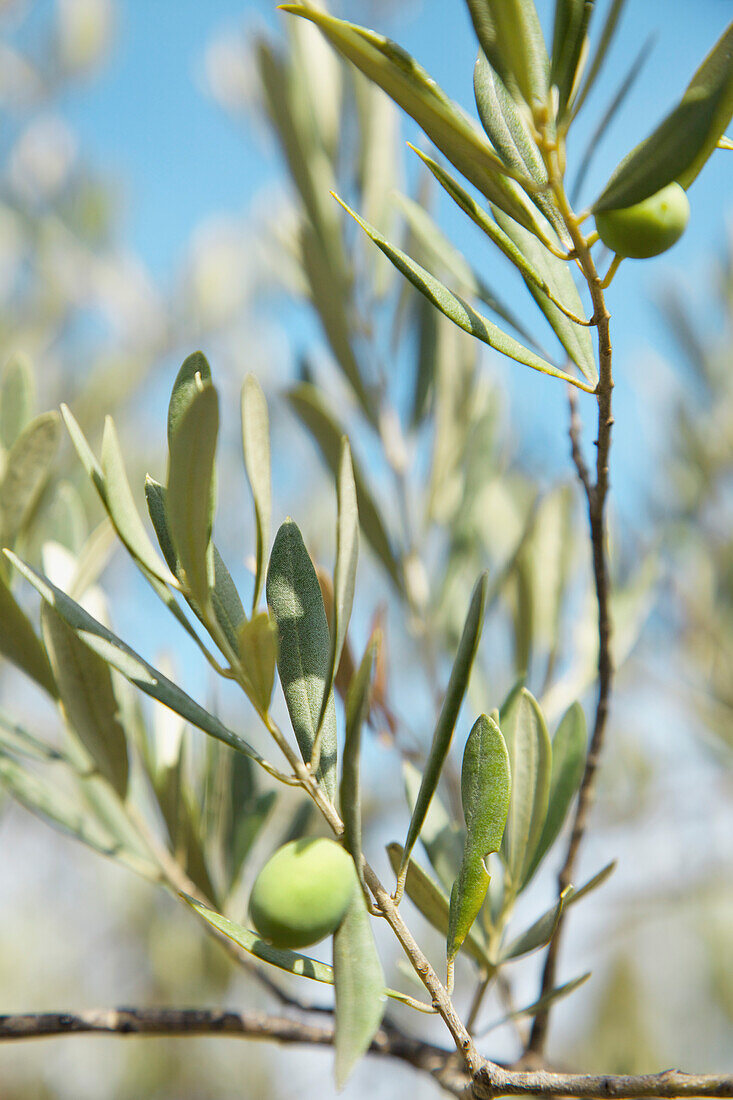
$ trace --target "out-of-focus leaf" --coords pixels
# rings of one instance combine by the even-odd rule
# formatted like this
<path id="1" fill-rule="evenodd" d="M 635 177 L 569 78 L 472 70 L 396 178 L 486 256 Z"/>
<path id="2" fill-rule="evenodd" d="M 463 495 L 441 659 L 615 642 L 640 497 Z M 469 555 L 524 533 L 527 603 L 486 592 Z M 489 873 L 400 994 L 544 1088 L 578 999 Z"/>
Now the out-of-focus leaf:
<path id="1" fill-rule="evenodd" d="M 518 93 L 530 107 L 540 107 L 547 104 L 549 64 L 542 30 L 533 0 L 466 0 L 472 21 L 483 51 L 506 85 L 514 94 Z"/>
<path id="2" fill-rule="evenodd" d="M 611 100 L 589 139 L 576 176 L 571 194 L 571 201 L 575 204 L 578 200 L 581 190 L 594 155 L 597 151 L 614 118 L 634 86 L 652 51 L 656 35 L 651 34 L 644 42 L 620 81 L 617 92 Z"/>
<path id="3" fill-rule="evenodd" d="M 362 891 L 355 890 L 349 907 L 333 938 L 333 964 L 335 995 L 335 1074 L 337 1088 L 342 1089 L 355 1064 L 366 1052 L 381 1023 L 385 1006 L 384 977 L 371 926 L 371 922 Z"/>
<path id="4" fill-rule="evenodd" d="M 436 792 L 429 805 L 420 834 L 420 839 L 432 866 L 445 890 L 450 892 L 461 865 L 464 842 L 464 832 L 449 816 Z M 408 806 L 413 814 L 422 780 L 421 773 L 407 760 L 403 763 L 403 774 Z"/>
<path id="5" fill-rule="evenodd" d="M 714 150 L 733 114 L 733 23 L 731 23 L 693 76 L 680 102 L 653 132 L 622 160 L 593 207 L 594 213 L 623 208 L 639 203 L 675 180 L 686 189 L 692 184 Z"/>
<path id="6" fill-rule="evenodd" d="M 566 887 L 555 906 L 548 910 L 523 933 L 501 950 L 500 955 L 500 963 L 527 955 L 549 943 L 553 936 L 569 896 L 572 892 L 573 887 Z"/>
<path id="7" fill-rule="evenodd" d="M 269 547 L 271 515 L 271 474 L 269 420 L 266 399 L 259 383 L 253 374 L 245 378 L 241 398 L 241 411 L 244 461 L 254 501 L 257 539 L 255 583 L 252 608 L 254 613 L 258 605 L 264 584 L 266 564 Z"/>
<path id="8" fill-rule="evenodd" d="M 540 274 L 542 281 L 550 287 L 552 298 L 563 303 L 575 316 L 585 320 L 585 311 L 568 263 L 552 255 L 536 238 L 503 214 L 500 210 L 495 209 L 494 214 L 499 224 L 527 259 L 531 267 Z M 526 285 L 570 357 L 590 384 L 595 387 L 598 376 L 590 328 L 586 325 L 575 324 L 534 281 L 523 275 Z"/>
<path id="9" fill-rule="evenodd" d="M 512 696 L 508 704 L 501 712 L 501 729 L 508 749 L 511 773 L 511 800 L 502 849 L 506 865 L 510 890 L 516 895 L 520 890 L 544 826 L 548 804 L 552 758 L 550 741 L 543 715 L 536 701 L 525 687 Z"/>
<path id="10" fill-rule="evenodd" d="M 80 553 L 87 537 L 88 527 L 84 506 L 78 491 L 71 482 L 61 481 L 56 484 L 53 498 L 44 515 L 44 534 L 46 538 L 59 543 L 74 553 Z"/>
<path id="11" fill-rule="evenodd" d="M 334 413 L 327 405 L 320 391 L 310 383 L 301 383 L 288 391 L 287 398 L 290 405 L 314 438 L 327 465 L 335 477 L 338 476 L 341 442 L 344 433 Z M 402 590 L 402 580 L 401 569 L 376 500 L 358 463 L 353 462 L 353 468 L 360 525 L 374 553 L 381 562 L 398 590 Z"/>
<path id="12" fill-rule="evenodd" d="M 278 630 L 278 669 L 294 733 L 304 761 L 309 764 L 318 728 L 327 676 L 331 642 L 323 601 L 315 570 L 297 525 L 290 519 L 279 528 L 271 553 L 266 583 L 267 601 Z M 320 762 L 316 773 L 330 800 L 335 799 L 337 779 L 337 750 L 335 705 L 331 691 L 320 731 Z"/>
<path id="13" fill-rule="evenodd" d="M 457 718 L 467 689 L 482 629 L 488 580 L 486 573 L 482 573 L 476 583 L 441 709 L 436 725 L 430 751 L 411 817 L 404 847 L 400 877 L 404 874 L 413 848 L 421 832 L 432 798 L 437 788 L 442 770 L 450 745 Z"/>
<path id="14" fill-rule="evenodd" d="M 239 753 L 230 753 L 223 749 L 222 754 L 227 766 L 225 771 L 227 812 L 224 819 L 221 840 L 229 890 L 234 885 L 241 868 L 267 819 L 277 798 L 276 791 L 262 791 L 259 787 L 253 764 L 249 758 Z M 218 806 L 213 806 L 217 824 L 222 816 Z"/>
<path id="15" fill-rule="evenodd" d="M 612 0 L 604 24 L 593 58 L 589 66 L 583 84 L 574 98 L 572 105 L 573 116 L 577 114 L 595 83 L 605 62 L 611 44 L 615 35 L 619 20 L 627 0 Z"/>
<path id="16" fill-rule="evenodd" d="M 121 539 L 134 558 L 150 572 L 165 584 L 174 582 L 174 578 L 153 547 L 134 503 L 114 423 L 111 417 L 106 417 L 103 437 L 101 463 L 106 492 L 106 498 L 110 516 Z"/>
<path id="17" fill-rule="evenodd" d="M 184 692 L 144 660 L 123 642 L 41 574 L 10 552 L 5 553 L 21 574 L 35 587 L 45 601 L 52 606 L 83 642 L 143 692 L 182 716 L 193 725 L 254 759 L 269 771 L 270 767 L 256 751 L 245 741 L 199 705 Z"/>
<path id="18" fill-rule="evenodd" d="M 558 89 L 558 116 L 560 120 L 565 114 L 577 76 L 579 64 L 586 39 L 587 29 L 593 9 L 593 0 L 556 0 L 554 17 L 552 50 L 549 83 Z"/>
<path id="19" fill-rule="evenodd" d="M 551 847 L 561 830 L 571 802 L 578 789 L 584 772 L 587 747 L 587 734 L 585 716 L 581 705 L 576 702 L 565 714 L 552 740 L 552 767 L 547 815 L 542 833 L 530 865 L 525 875 L 523 886 L 531 879 L 544 856 Z"/>
<path id="20" fill-rule="evenodd" d="M 533 1017 L 544 1011 L 551 1005 L 569 995 L 586 982 L 591 976 L 591 972 L 589 971 L 575 979 L 556 987 L 545 995 L 528 1005 L 509 1013 L 488 1028 L 487 1031 L 494 1030 L 508 1022 L 525 1017 Z"/>
<path id="21" fill-rule="evenodd" d="M 508 752 L 498 725 L 485 715 L 481 715 L 474 725 L 467 740 L 463 758 L 461 785 L 462 802 L 466 824 L 466 838 L 460 872 L 451 893 L 449 927 L 447 941 L 447 957 L 450 964 L 464 941 L 483 905 L 491 878 L 485 862 L 489 854 L 499 851 L 510 802 L 510 777 Z"/>
<path id="22" fill-rule="evenodd" d="M 59 690 L 61 703 L 70 729 L 87 751 L 99 772 L 112 786 L 122 798 L 126 797 L 129 766 L 125 732 L 118 718 L 118 706 L 108 665 L 78 638 L 75 632 L 48 603 L 41 609 L 44 634 Z"/>
<path id="23" fill-rule="evenodd" d="M 421 204 L 402 194 L 396 194 L 395 199 L 406 219 L 412 233 L 423 249 L 431 255 L 433 262 L 443 268 L 458 281 L 461 291 L 478 298 L 531 343 L 532 336 L 522 323 L 485 282 L 480 274 L 472 268 L 464 257 L 445 236 Z"/>
<path id="24" fill-rule="evenodd" d="M 448 934 L 450 905 L 448 896 L 441 888 L 414 859 L 410 856 L 405 884 L 406 894 L 429 923 L 444 936 Z M 461 949 L 470 956 L 484 970 L 491 965 L 481 929 L 477 924 L 468 933 Z M 386 848 L 393 871 L 397 874 L 402 863 L 403 855 L 402 845 L 391 843 Z"/>
<path id="25" fill-rule="evenodd" d="M 214 504 L 214 465 L 219 423 L 218 397 L 215 388 L 209 383 L 196 391 L 187 402 L 180 415 L 175 418 L 170 441 L 167 495 L 167 514 L 170 533 L 182 571 L 182 581 L 201 608 L 206 608 L 214 579 L 211 534 Z"/>
<path id="26" fill-rule="evenodd" d="M 58 698 L 58 691 L 46 653 L 30 621 L 15 599 L 6 581 L 0 571 L 0 654 L 28 675 L 54 699 Z"/>
<path id="27" fill-rule="evenodd" d="M 41 740 L 31 733 L 12 718 L 0 708 L 0 752 L 21 756 L 44 762 L 62 761 L 72 766 L 72 761 L 65 753 Z"/>
<path id="28" fill-rule="evenodd" d="M 467 303 L 399 249 L 394 247 L 339 199 L 344 207 L 405 277 L 448 318 L 457 326 L 489 346 L 513 359 L 545 374 L 560 378 L 582 389 L 592 389 L 557 368 L 516 341 L 479 314 Z M 508 223 L 519 229 L 512 220 L 508 218 Z M 565 318 L 556 308 L 552 306 L 559 316 Z M 534 241 L 532 234 L 526 233 Z"/>
<path id="29" fill-rule="evenodd" d="M 359 545 L 359 520 L 356 489 L 350 447 L 345 436 L 341 442 L 341 449 L 337 479 L 337 531 L 334 579 L 333 621 L 330 625 L 331 648 L 322 705 L 318 723 L 319 728 L 330 697 L 348 629 L 354 596 Z"/>
<path id="30" fill-rule="evenodd" d="M 490 200 L 530 229 L 533 223 L 532 214 L 520 189 L 504 175 L 508 171 L 465 113 L 449 98 L 408 53 L 392 41 L 365 28 L 350 24 L 319 11 L 295 4 L 284 4 L 282 8 L 316 23 L 336 49 L 379 86 L 422 127 L 426 134 L 460 172 Z"/>
<path id="31" fill-rule="evenodd" d="M 251 620 L 243 620 L 238 629 L 238 650 L 242 666 L 251 687 L 254 702 L 265 714 L 269 709 L 274 682 L 277 653 L 277 637 L 275 627 L 265 611 L 254 615 Z"/>
<path id="32" fill-rule="evenodd" d="M 349 688 L 346 700 L 346 725 L 340 787 L 340 806 L 344 827 L 343 844 L 352 856 L 357 872 L 361 876 L 362 835 L 360 785 L 360 751 L 362 727 L 369 715 L 371 681 L 377 649 L 377 641 L 371 641 Z"/>
<path id="33" fill-rule="evenodd" d="M 9 359 L 4 368 L 0 380 L 0 443 L 6 450 L 10 449 L 17 438 L 25 428 L 32 416 L 35 403 L 35 386 L 33 372 L 29 361 L 25 356 L 16 354 Z"/>
<path id="34" fill-rule="evenodd" d="M 334 985 L 334 969 L 329 965 L 287 949 L 281 949 L 273 947 L 253 932 L 241 925 L 224 917 L 187 895 L 181 894 L 181 898 L 211 926 L 255 957 L 289 973 L 330 985 Z M 415 1006 L 414 1000 L 395 990 L 384 988 L 383 994 L 392 999 Z M 430 1007 L 426 1005 L 423 1010 L 430 1011 Z"/>
<path id="35" fill-rule="evenodd" d="M 567 899 L 566 904 L 574 904 L 581 899 L 604 883 L 616 869 L 617 861 L 613 860 L 604 867 L 581 887 L 570 894 Z"/>
<path id="36" fill-rule="evenodd" d="M 174 382 L 169 403 L 167 417 L 167 424 L 168 444 L 170 449 L 181 418 L 198 392 L 206 385 L 211 383 L 211 371 L 209 363 L 201 351 L 196 351 L 187 357 L 181 367 Z"/>
<path id="37" fill-rule="evenodd" d="M 18 436 L 7 453 L 0 488 L 0 537 L 3 546 L 11 545 L 23 527 L 49 474 L 59 441 L 60 433 L 60 422 L 57 412 L 47 412 L 33 419 Z"/>
<path id="38" fill-rule="evenodd" d="M 43 777 L 27 770 L 16 762 L 0 755 L 0 783 L 10 791 L 15 799 L 33 813 L 40 816 L 58 828 L 80 840 L 99 853 L 108 856 L 153 880 L 158 877 L 157 870 L 151 862 L 140 857 L 138 853 L 121 848 L 119 841 L 96 817 L 80 808 L 80 799 L 71 796 Z"/>

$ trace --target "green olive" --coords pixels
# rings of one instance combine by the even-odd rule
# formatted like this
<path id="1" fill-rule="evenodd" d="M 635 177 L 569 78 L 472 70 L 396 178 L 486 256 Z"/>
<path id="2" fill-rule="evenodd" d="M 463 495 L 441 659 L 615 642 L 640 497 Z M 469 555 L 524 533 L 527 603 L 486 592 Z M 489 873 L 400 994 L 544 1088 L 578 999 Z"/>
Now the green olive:
<path id="1" fill-rule="evenodd" d="M 631 258 L 647 258 L 655 256 L 672 247 L 682 235 L 687 225 L 690 212 L 689 201 L 683 188 L 678 183 L 673 182 L 637 204 L 621 209 L 599 212 L 595 217 L 596 228 L 603 243 L 620 256 Z"/>
<path id="2" fill-rule="evenodd" d="M 279 849 L 262 868 L 254 884 L 250 900 L 250 912 L 255 927 L 261 936 L 277 947 L 297 949 L 313 945 L 335 931 L 346 913 L 355 887 L 356 878 L 352 859 L 340 845 L 328 838 L 294 840 Z"/>

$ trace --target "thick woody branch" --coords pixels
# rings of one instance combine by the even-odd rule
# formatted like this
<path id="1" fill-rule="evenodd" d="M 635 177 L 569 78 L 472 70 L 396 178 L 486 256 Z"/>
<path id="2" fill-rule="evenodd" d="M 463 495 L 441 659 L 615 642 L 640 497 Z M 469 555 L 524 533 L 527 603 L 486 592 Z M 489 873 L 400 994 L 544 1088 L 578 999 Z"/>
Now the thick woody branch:
<path id="1" fill-rule="evenodd" d="M 409 1037 L 392 1024 L 386 1024 L 377 1032 L 369 1053 L 401 1060 L 424 1072 L 431 1074 L 444 1089 L 467 1100 L 492 1100 L 500 1096 L 558 1095 L 619 1100 L 637 1097 L 733 1097 L 733 1075 L 693 1075 L 674 1070 L 652 1075 L 590 1075 L 541 1071 L 521 1072 L 485 1062 L 471 1078 L 461 1067 L 456 1053 Z M 286 1044 L 333 1045 L 333 1025 L 314 1024 L 289 1017 L 252 1011 L 242 1012 L 213 1009 L 121 1008 L 77 1013 L 48 1013 L 0 1016 L 0 1042 L 86 1034 L 150 1037 L 205 1035 L 267 1040 Z"/>

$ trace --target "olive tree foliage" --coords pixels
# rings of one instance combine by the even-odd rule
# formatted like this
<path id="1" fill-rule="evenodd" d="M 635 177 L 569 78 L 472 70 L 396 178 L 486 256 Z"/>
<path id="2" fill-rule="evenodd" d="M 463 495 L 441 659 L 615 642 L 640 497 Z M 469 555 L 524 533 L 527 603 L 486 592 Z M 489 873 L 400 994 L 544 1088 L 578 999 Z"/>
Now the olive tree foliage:
<path id="1" fill-rule="evenodd" d="M 138 509 L 114 421 L 108 417 L 96 453 L 71 403 L 60 410 L 70 441 L 118 540 L 209 670 L 248 701 L 234 720 L 205 705 L 116 634 L 100 587 L 96 540 L 70 539 L 56 521 L 39 562 L 27 537 L 60 426 L 55 412 L 29 421 L 30 368 L 11 361 L 0 387 L 0 424 L 5 461 L 0 496 L 4 547 L 0 649 L 59 708 L 64 737 L 53 744 L 9 715 L 0 723 L 0 779 L 15 799 L 91 847 L 176 893 L 249 972 L 294 1012 L 288 1018 L 172 1011 L 76 1016 L 75 1030 L 227 1031 L 297 1042 L 334 1043 L 338 1085 L 368 1050 L 408 1061 L 456 1094 L 729 1095 L 731 1080 L 678 1074 L 619 1079 L 548 1072 L 543 1055 L 550 1010 L 590 977 L 556 978 L 556 959 L 566 913 L 608 880 L 613 861 L 582 882 L 574 881 L 605 733 L 615 671 L 630 653 L 649 605 L 649 563 L 617 578 L 606 540 L 613 388 L 610 314 L 604 291 L 626 256 L 661 252 L 685 229 L 688 189 L 720 142 L 733 111 L 733 26 L 715 44 L 664 121 L 623 160 L 589 210 L 575 212 L 567 183 L 567 137 L 602 67 L 623 6 L 556 0 L 552 41 L 546 44 L 532 0 L 466 0 L 479 48 L 473 82 L 481 127 L 403 50 L 377 32 L 336 19 L 319 5 L 287 4 L 288 48 L 261 39 L 255 46 L 259 95 L 285 159 L 295 199 L 277 220 L 278 276 L 314 310 L 329 350 L 328 362 L 308 356 L 284 400 L 309 434 L 335 485 L 333 564 L 313 561 L 295 517 L 279 516 L 273 503 L 268 402 L 256 376 L 246 376 L 241 395 L 242 458 L 253 500 L 247 531 L 253 578 L 247 591 L 237 587 L 216 545 L 217 447 L 224 406 L 206 355 L 189 353 L 173 384 L 167 415 L 165 473 L 145 479 L 146 520 Z M 297 951 L 241 918 L 241 885 L 279 799 L 297 806 L 284 839 L 299 842 L 314 826 L 346 849 L 353 866 L 353 887 L 333 929 L 332 963 Z M 567 389 L 575 480 L 540 495 L 531 477 L 506 468 L 496 399 L 478 367 L 481 344 L 503 356 L 506 370 L 537 370 Z M 517 317 L 478 268 L 443 236 L 425 201 L 427 179 L 443 190 L 522 278 L 537 310 Z M 376 732 L 403 774 L 406 803 L 401 831 L 382 853 L 369 851 L 362 819 L 362 748 Z M 482 1036 L 484 999 L 489 989 L 509 990 L 516 965 L 543 950 L 542 984 L 529 1004 L 506 1003 L 505 1020 L 529 1020 L 517 1066 L 499 1066 Z M 402 184 L 398 107 L 416 120 L 430 142 L 415 194 L 392 195 Z M 310 994 L 284 992 L 282 973 L 334 988 L 330 1022 L 315 1026 L 305 1016 Z M 383 612 L 365 606 L 376 590 L 398 606 L 413 659 L 409 675 L 386 636 Z M 556 893 L 528 920 L 523 896 L 550 852 L 561 867 Z M 415 981 L 386 974 L 375 926 L 389 928 Z M 486 618 L 513 643 L 511 673 L 480 643 Z M 280 889 L 268 919 L 280 928 L 302 916 L 303 900 Z M 63 1033 L 61 1018 L 7 1024 L 8 1033 Z M 450 1047 L 419 1038 L 421 1015 L 439 1016 Z M 595 460 L 582 453 L 580 414 L 598 420 Z M 209 740 L 194 775 L 185 758 L 190 733 Z M 145 696 L 179 716 L 174 727 L 154 723 Z M 361 597 L 360 546 L 376 578 Z M 411 931 L 416 911 L 444 942 Z M 350 623 L 355 603 L 371 626 L 365 636 Z M 598 234 L 621 250 L 605 261 Z M 318 898 L 317 865 L 303 895 Z M 41 596 L 37 614 L 26 601 L 31 587 Z M 576 633 L 566 627 L 579 606 L 584 610 Z M 226 499 L 218 513 L 242 509 Z"/>

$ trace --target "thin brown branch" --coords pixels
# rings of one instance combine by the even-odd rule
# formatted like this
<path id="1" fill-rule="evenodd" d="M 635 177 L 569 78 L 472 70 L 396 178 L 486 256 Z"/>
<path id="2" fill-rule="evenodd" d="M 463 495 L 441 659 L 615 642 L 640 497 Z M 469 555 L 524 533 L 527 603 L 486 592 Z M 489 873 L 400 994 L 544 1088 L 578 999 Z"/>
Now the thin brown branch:
<path id="1" fill-rule="evenodd" d="M 520 1072 L 495 1067 L 481 1071 L 474 1079 L 471 1096 L 478 1100 L 492 1100 L 496 1097 L 529 1095 L 624 1099 L 642 1097 L 733 1097 L 733 1075 L 694 1075 L 671 1069 L 658 1074 L 638 1075 L 593 1075 L 551 1072 L 546 1071 Z"/>
<path id="2" fill-rule="evenodd" d="M 595 484 L 591 479 L 580 445 L 580 426 L 575 405 L 571 402 L 570 436 L 572 457 L 586 496 L 592 549 L 593 571 L 598 611 L 598 693 L 593 731 L 577 802 L 572 830 L 564 862 L 558 877 L 558 895 L 571 883 L 575 872 L 578 854 L 588 821 L 594 797 L 595 776 L 604 743 L 613 677 L 611 634 L 609 571 L 606 551 L 605 516 L 609 484 L 609 457 L 611 444 L 613 379 L 609 313 L 606 305 L 601 282 L 590 251 L 568 202 L 561 182 L 556 186 L 555 193 L 591 294 L 594 320 L 598 331 L 599 380 L 597 389 L 598 423 Z M 565 913 L 562 913 L 547 950 L 542 978 L 540 997 L 547 996 L 556 984 L 557 962 Z M 537 1055 L 543 1052 L 547 1034 L 550 1005 L 534 1018 L 527 1051 Z"/>

